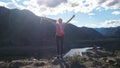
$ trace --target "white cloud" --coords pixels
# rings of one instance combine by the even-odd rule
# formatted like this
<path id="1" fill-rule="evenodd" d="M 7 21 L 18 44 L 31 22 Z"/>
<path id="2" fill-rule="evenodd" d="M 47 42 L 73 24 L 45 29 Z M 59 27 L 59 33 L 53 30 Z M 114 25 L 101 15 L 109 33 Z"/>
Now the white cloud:
<path id="1" fill-rule="evenodd" d="M 81 1 L 77 0 L 68 0 L 68 4 L 70 4 L 72 9 L 76 12 L 88 13 L 92 11 L 93 11 L 93 8 L 94 10 L 97 6 L 97 1 L 95 0 L 94 1 L 90 0 L 85 0 Z M 76 5 L 74 6 L 71 5 Z M 68 11 L 69 11 L 69 10 L 68 9 Z"/>
<path id="2" fill-rule="evenodd" d="M 18 8 L 19 9 L 25 9 L 27 8 L 22 5 L 19 5 L 16 0 L 11 0 L 11 2 L 5 2 L 7 3 L 3 2 L 0 2 L 0 6 L 3 6 L 10 9 Z"/>
<path id="3" fill-rule="evenodd" d="M 80 12 L 84 13 L 88 13 L 88 15 L 91 15 L 92 11 L 96 9 L 96 10 L 101 11 L 104 9 L 120 9 L 120 0 L 10 0 L 13 1 L 8 3 L 0 2 L 1 7 L 2 6 L 4 6 L 10 8 L 16 8 L 23 9 L 27 9 L 31 11 L 37 15 L 55 15 L 61 13 L 63 13 L 67 11 Z M 23 3 L 21 4 L 17 3 L 19 2 Z"/>
<path id="4" fill-rule="evenodd" d="M 94 16 L 96 14 L 92 13 L 88 13 L 89 16 Z"/>
<path id="5" fill-rule="evenodd" d="M 115 27 L 120 26 L 120 20 L 109 20 L 107 21 L 106 21 L 100 24 L 101 27 Z"/>
<path id="6" fill-rule="evenodd" d="M 120 15 L 120 11 L 116 11 L 112 12 L 112 14 L 116 15 Z"/>
<path id="7" fill-rule="evenodd" d="M 79 25 L 79 27 L 83 26 L 93 28 L 101 28 L 102 27 L 107 28 L 112 27 L 116 27 L 120 26 L 120 20 L 107 20 L 105 21 L 100 23 L 90 24 L 85 24 L 81 25 L 83 24 Z M 73 22 L 73 24 L 74 24 L 74 23 Z M 76 25 L 76 24 L 75 23 L 75 25 Z"/>
<path id="8" fill-rule="evenodd" d="M 86 25 L 81 25 L 83 26 L 92 28 L 96 28 L 97 26 L 97 24 L 84 24 Z"/>
<path id="9" fill-rule="evenodd" d="M 27 9 L 33 12 L 37 15 L 55 15 L 59 13 L 63 13 L 67 11 L 81 12 L 86 13 L 90 12 L 96 7 L 97 3 L 96 1 L 86 0 L 87 1 L 82 0 L 84 1 L 74 0 L 75 1 L 71 0 L 23 0 L 23 5 L 22 5 L 18 3 L 20 0 L 11 0 L 12 2 L 8 4 L 7 2 L 6 4 L 8 8 L 16 8 L 23 9 Z"/>
<path id="10" fill-rule="evenodd" d="M 0 6 L 5 6 L 6 4 L 7 3 L 1 2 L 0 1 Z"/>

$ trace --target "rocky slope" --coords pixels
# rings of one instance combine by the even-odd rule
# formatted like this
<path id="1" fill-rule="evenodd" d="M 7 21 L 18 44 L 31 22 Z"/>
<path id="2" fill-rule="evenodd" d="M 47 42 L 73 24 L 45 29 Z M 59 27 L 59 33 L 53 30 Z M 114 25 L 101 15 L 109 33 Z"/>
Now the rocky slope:
<path id="1" fill-rule="evenodd" d="M 92 50 L 89 50 L 85 52 L 83 56 L 77 55 L 64 57 L 64 60 L 60 60 L 62 61 L 56 59 L 56 57 L 43 58 L 39 59 L 31 58 L 21 59 L 9 61 L 0 61 L 0 68 L 119 68 L 120 66 L 120 51 L 116 51 L 116 53 L 114 53 L 114 54 L 108 51 L 103 50 L 99 50 L 96 52 Z"/>

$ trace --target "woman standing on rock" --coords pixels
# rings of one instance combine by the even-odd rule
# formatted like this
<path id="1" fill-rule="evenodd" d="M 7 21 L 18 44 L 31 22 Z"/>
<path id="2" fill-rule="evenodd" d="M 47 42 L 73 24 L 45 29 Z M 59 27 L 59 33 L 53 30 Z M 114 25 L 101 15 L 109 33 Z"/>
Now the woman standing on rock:
<path id="1" fill-rule="evenodd" d="M 74 14 L 68 21 L 64 23 L 62 19 L 63 18 L 59 18 L 56 22 L 50 21 L 52 20 L 45 18 L 56 26 L 56 40 L 57 50 L 58 58 L 63 58 L 63 54 L 62 56 L 63 52 L 63 45 L 64 33 L 64 29 L 67 23 L 69 23 L 75 16 Z"/>

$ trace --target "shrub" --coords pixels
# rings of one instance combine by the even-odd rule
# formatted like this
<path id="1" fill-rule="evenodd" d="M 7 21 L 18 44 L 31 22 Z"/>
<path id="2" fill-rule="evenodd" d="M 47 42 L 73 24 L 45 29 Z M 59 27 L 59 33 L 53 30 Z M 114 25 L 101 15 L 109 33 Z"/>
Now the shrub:
<path id="1" fill-rule="evenodd" d="M 68 63 L 69 64 L 69 68 L 86 68 L 83 63 L 86 61 L 86 58 L 83 57 L 78 55 L 75 55 L 71 57 L 66 57 L 65 59 Z"/>

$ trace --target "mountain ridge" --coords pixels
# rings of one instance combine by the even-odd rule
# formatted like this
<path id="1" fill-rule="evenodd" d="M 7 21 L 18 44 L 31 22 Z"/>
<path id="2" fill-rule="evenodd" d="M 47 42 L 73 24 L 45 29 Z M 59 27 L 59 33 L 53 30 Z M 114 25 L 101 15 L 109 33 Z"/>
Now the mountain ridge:
<path id="1" fill-rule="evenodd" d="M 1 33 L 5 33 L 10 35 L 6 35 L 9 36 L 11 39 L 11 37 L 15 38 L 19 40 L 20 39 L 19 36 L 22 37 L 22 38 L 27 40 L 28 39 L 25 39 L 29 37 L 26 37 L 29 35 L 31 36 L 29 38 L 32 38 L 31 40 L 34 39 L 39 39 L 41 36 L 43 40 L 43 35 L 45 40 L 45 37 L 46 39 L 50 38 L 48 39 L 54 39 L 54 37 L 53 37 L 55 34 L 55 26 L 50 23 L 47 21 L 42 19 L 42 17 L 35 16 L 35 15 L 30 12 L 21 10 L 14 9 L 10 10 L 8 9 L 4 9 L 3 12 L 3 14 L 6 14 L 7 11 L 7 15 L 3 15 L 2 17 L 2 14 L 0 18 L 5 18 L 0 20 L 1 22 L 1 27 L 2 26 L 4 27 L 0 29 L 4 29 L 3 28 L 5 29 L 7 30 L 2 32 L 2 30 L 1 31 Z M 75 38 L 74 41 L 76 38 L 81 39 L 96 39 L 97 37 L 99 38 L 103 37 L 102 35 L 93 29 L 87 28 L 79 28 L 71 24 L 68 24 L 65 29 L 66 35 L 67 36 L 68 36 L 70 40 L 70 36 L 72 41 L 73 38 Z M 97 36 L 88 36 L 90 35 L 89 31 L 92 31 L 92 34 L 95 35 Z M 25 36 L 20 36 L 22 35 L 20 34 L 25 35 Z M 5 28 L 4 26 L 5 26 L 7 27 Z M 76 34 L 76 35 L 73 34 L 77 33 Z M 8 33 L 5 32 L 7 31 Z M 49 28 L 49 32 L 48 30 Z M 26 34 L 28 34 L 28 35 L 26 35 Z M 46 34 L 46 37 L 45 36 Z M 15 36 L 17 37 L 14 37 Z"/>
<path id="2" fill-rule="evenodd" d="M 109 37 L 120 37 L 120 26 L 116 27 L 106 28 L 95 28 L 95 30 L 99 32 L 103 35 Z"/>
<path id="3" fill-rule="evenodd" d="M 37 16 L 31 12 L 27 10 L 9 9 L 2 7 L 0 7 L 1 14 L 0 15 L 0 50 L 0 54 L 4 57 L 9 55 L 16 56 L 16 55 L 18 56 L 22 55 L 23 56 L 38 56 L 42 57 L 47 56 L 51 56 L 56 54 L 56 50 L 55 33 L 55 29 L 56 27 L 51 23 L 44 19 L 43 18 L 45 17 L 41 17 Z M 91 28 L 83 27 L 80 28 L 74 25 L 69 23 L 65 28 L 64 46 L 64 53 L 68 51 L 69 49 L 73 48 L 77 48 L 91 46 L 95 44 L 102 46 L 103 46 L 104 43 L 107 43 L 108 45 L 108 41 L 109 41 L 110 45 L 111 43 L 109 40 L 106 41 L 104 36 L 100 33 L 96 31 L 97 30 Z M 118 45 L 115 41 L 116 45 L 118 48 Z M 54 21 L 56 20 L 53 20 L 49 18 L 50 20 Z M 106 45 L 105 47 L 107 47 Z M 116 42 L 116 39 L 115 40 Z"/>

